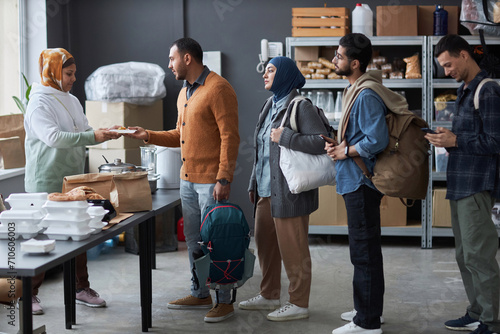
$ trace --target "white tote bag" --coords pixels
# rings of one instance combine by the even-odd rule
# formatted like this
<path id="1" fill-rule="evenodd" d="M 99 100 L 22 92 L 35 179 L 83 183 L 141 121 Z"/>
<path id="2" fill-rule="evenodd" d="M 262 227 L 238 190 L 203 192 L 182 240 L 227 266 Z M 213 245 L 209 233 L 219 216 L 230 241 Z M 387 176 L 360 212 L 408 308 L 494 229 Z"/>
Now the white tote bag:
<path id="1" fill-rule="evenodd" d="M 336 185 L 335 179 L 336 175 L 335 162 L 327 154 L 315 155 L 293 150 L 280 145 L 280 167 L 289 187 L 290 193 L 296 194 L 326 185 Z M 280 126 L 283 127 L 285 121 L 289 115 L 290 108 L 292 109 L 290 119 L 295 120 L 296 109 L 300 101 L 304 97 L 294 98 L 291 102 L 292 108 L 288 107 Z M 291 122 L 293 130 L 297 132 L 295 122 Z"/>

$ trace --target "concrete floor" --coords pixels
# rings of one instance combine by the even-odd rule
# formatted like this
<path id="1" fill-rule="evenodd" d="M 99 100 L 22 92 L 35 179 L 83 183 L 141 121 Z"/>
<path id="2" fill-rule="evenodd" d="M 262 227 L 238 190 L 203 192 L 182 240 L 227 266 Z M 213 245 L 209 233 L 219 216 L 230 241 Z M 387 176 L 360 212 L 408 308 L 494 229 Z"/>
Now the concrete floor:
<path id="1" fill-rule="evenodd" d="M 313 267 L 313 281 L 310 302 L 310 319 L 278 323 L 266 320 L 267 312 L 236 310 L 234 317 L 218 324 L 208 324 L 203 321 L 206 310 L 193 311 L 169 310 L 166 306 L 167 302 L 187 295 L 189 281 L 187 253 L 185 243 L 179 243 L 179 251 L 157 254 L 157 269 L 153 271 L 153 326 L 150 333 L 236 333 L 241 334 L 260 333 L 330 333 L 334 329 L 345 324 L 340 318 L 340 313 L 353 309 L 351 280 L 353 271 L 349 259 L 347 240 L 345 236 L 311 236 L 310 243 Z M 385 323 L 382 327 L 384 333 L 434 333 L 453 333 L 443 327 L 443 321 L 464 315 L 467 302 L 455 260 L 453 244 L 451 238 L 434 241 L 434 249 L 421 249 L 419 238 L 400 237 L 383 239 L 386 290 L 384 308 Z M 39 296 L 46 314 L 34 317 L 35 326 L 45 324 L 49 333 L 141 333 L 139 286 L 139 256 L 124 252 L 124 246 L 119 246 L 107 254 L 102 254 L 95 260 L 88 262 L 91 285 L 107 301 L 108 307 L 99 310 L 77 305 L 77 323 L 71 332 L 64 329 L 64 317 L 62 272 L 53 273 L 43 284 Z M 256 262 L 255 275 L 238 292 L 237 303 L 258 294 L 261 274 Z M 6 311 L 0 307 L 0 332 L 15 333 L 11 326 L 7 326 Z M 287 300 L 287 280 L 283 269 L 282 303 Z"/>

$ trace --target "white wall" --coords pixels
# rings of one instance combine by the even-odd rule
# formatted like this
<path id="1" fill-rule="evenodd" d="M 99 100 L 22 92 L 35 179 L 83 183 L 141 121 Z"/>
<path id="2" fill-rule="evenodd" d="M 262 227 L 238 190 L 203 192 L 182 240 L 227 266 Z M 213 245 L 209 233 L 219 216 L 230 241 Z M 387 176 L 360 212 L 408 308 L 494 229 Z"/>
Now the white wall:
<path id="1" fill-rule="evenodd" d="M 46 0 L 21 0 L 24 4 L 24 13 L 22 14 L 24 19 L 24 31 L 22 32 L 23 52 L 24 50 L 22 57 L 24 65 L 21 66 L 22 71 L 26 76 L 30 83 L 40 81 L 40 77 L 38 63 L 39 56 L 42 51 L 47 48 L 47 30 L 46 26 L 47 22 L 46 15 Z M 59 6 L 55 0 L 47 2 L 49 7 L 50 8 Z"/>
<path id="2" fill-rule="evenodd" d="M 18 28 L 18 9 L 17 0 L 0 1 L 0 74 L 0 115 L 5 115 L 15 113 L 20 113 L 11 96 L 19 96 L 18 85 L 19 51 Z"/>

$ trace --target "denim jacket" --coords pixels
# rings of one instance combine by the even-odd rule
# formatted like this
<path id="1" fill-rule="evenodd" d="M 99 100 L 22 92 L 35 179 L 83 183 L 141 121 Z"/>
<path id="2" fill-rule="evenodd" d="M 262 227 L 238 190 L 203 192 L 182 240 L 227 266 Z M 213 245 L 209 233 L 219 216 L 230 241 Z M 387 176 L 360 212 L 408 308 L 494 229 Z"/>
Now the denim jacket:
<path id="1" fill-rule="evenodd" d="M 376 161 L 376 155 L 384 150 L 387 146 L 389 142 L 388 128 L 385 119 L 387 109 L 381 98 L 372 89 L 364 89 L 358 96 L 355 101 L 351 111 L 349 122 L 346 129 L 345 137 L 350 146 L 354 145 L 371 174 Z M 366 185 L 376 190 L 376 188 L 370 180 L 364 176 L 361 170 L 352 158 L 336 161 L 337 177 L 336 175 L 337 187 L 337 193 L 342 195 L 356 191 L 362 185 Z"/>

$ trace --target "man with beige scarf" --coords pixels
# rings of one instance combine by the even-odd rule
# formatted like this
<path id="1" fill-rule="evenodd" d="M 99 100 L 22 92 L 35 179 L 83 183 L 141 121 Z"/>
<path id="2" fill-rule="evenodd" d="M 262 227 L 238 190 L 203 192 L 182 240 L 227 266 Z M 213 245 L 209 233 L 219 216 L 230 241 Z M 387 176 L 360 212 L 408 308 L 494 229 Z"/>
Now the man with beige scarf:
<path id="1" fill-rule="evenodd" d="M 363 34 L 348 34 L 341 39 L 333 61 L 336 74 L 346 76 L 350 85 L 344 90 L 342 115 L 337 137 L 338 143 L 326 143 L 325 149 L 330 157 L 336 161 L 337 175 L 337 192 L 343 196 L 347 211 L 350 253 L 351 261 L 354 267 L 353 286 L 354 310 L 342 314 L 341 318 L 352 322 L 334 330 L 332 334 L 357 333 L 382 334 L 381 326 L 383 305 L 384 283 L 383 262 L 381 249 L 380 204 L 383 195 L 376 189 L 371 180 L 364 176 L 362 171 L 352 158 L 360 155 L 371 174 L 376 161 L 376 155 L 385 149 L 388 144 L 389 138 L 385 118 L 387 107 L 377 88 L 381 86 L 380 92 L 396 103 L 401 102 L 385 90 L 381 83 L 381 74 L 377 71 L 365 72 L 372 55 L 371 41 Z"/>

